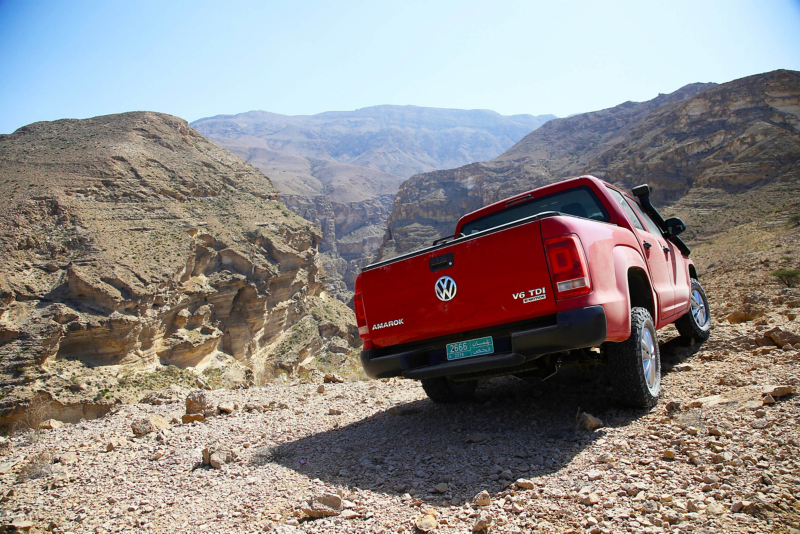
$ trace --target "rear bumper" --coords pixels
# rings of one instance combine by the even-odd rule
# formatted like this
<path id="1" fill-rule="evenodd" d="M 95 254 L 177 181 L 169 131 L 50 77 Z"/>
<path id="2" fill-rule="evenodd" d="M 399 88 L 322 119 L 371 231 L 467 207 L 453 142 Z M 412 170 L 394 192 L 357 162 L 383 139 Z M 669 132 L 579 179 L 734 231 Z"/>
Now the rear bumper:
<path id="1" fill-rule="evenodd" d="M 556 314 L 556 324 L 532 329 L 512 332 L 510 336 L 510 349 L 501 353 L 453 361 L 442 360 L 441 355 L 446 343 L 442 341 L 441 346 L 429 346 L 407 350 L 399 349 L 395 352 L 373 349 L 361 351 L 361 362 L 366 374 L 372 378 L 385 378 L 402 375 L 407 378 L 419 379 L 446 376 L 519 366 L 542 355 L 596 346 L 604 342 L 606 338 L 606 315 L 602 306 L 591 306 Z"/>

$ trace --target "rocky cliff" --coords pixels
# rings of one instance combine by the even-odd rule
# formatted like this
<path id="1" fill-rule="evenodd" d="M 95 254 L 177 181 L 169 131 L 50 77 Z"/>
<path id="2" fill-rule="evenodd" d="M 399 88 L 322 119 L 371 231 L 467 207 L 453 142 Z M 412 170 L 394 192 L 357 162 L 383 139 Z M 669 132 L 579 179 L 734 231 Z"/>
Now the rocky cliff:
<path id="1" fill-rule="evenodd" d="M 716 86 L 712 84 L 693 84 L 643 103 L 628 102 L 609 109 L 550 121 L 527 136 L 505 153 L 490 161 L 415 176 L 402 185 L 395 201 L 380 254 L 384 258 L 421 247 L 452 232 L 460 215 L 511 195 L 569 177 L 588 173 L 627 187 L 646 182 L 652 185 L 656 202 L 686 217 L 691 229 L 688 237 L 701 238 L 733 225 L 770 215 L 777 225 L 797 206 L 795 194 L 800 188 L 800 73 L 782 70 L 749 77 Z"/>
<path id="2" fill-rule="evenodd" d="M 367 200 L 348 202 L 337 202 L 326 196 L 305 197 L 300 195 L 283 195 L 282 199 L 293 212 L 316 224 L 322 229 L 323 237 L 319 247 L 321 262 L 328 276 L 327 287 L 331 294 L 346 302 L 351 298 L 356 278 L 362 268 L 374 260 L 382 243 L 386 227 L 385 222 L 391 211 L 394 195 L 379 195 Z"/>
<path id="3" fill-rule="evenodd" d="M 328 273 L 330 291 L 346 302 L 351 296 L 357 270 L 372 260 L 382 239 L 392 200 L 404 178 L 416 173 L 452 167 L 497 156 L 528 133 L 554 117 L 521 115 L 507 117 L 487 110 L 455 110 L 401 106 L 377 106 L 349 112 L 327 112 L 312 116 L 287 116 L 258 111 L 229 116 L 217 116 L 197 121 L 191 124 L 211 140 L 228 149 L 270 176 L 291 210 L 319 224 L 325 237 L 321 250 Z"/>
<path id="4" fill-rule="evenodd" d="M 269 179 L 255 168 L 202 137 L 182 119 L 158 113 L 140 112 L 86 119 L 36 123 L 0 137 L 0 211 L 2 263 L 0 278 L 0 377 L 4 423 L 16 413 L 13 408 L 42 392 L 55 405 L 78 403 L 97 388 L 71 388 L 67 367 L 152 370 L 164 366 L 239 373 L 244 381 L 262 381 L 279 370 L 292 371 L 312 363 L 314 356 L 347 352 L 356 339 L 351 312 L 325 294 L 317 249 L 323 236 L 317 227 L 286 209 Z"/>

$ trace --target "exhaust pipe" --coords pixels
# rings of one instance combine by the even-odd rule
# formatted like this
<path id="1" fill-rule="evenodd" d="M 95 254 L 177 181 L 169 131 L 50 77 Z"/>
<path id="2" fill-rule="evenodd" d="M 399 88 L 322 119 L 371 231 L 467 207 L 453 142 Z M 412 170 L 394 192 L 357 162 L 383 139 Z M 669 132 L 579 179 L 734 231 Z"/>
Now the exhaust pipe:
<path id="1" fill-rule="evenodd" d="M 662 232 L 662 235 L 672 242 L 685 255 L 689 257 L 691 250 L 683 241 L 679 236 L 668 236 L 666 222 L 660 214 L 652 204 L 650 198 L 651 191 L 648 184 L 643 184 L 633 188 L 632 193 L 639 201 L 643 209 L 653 220 Z"/>

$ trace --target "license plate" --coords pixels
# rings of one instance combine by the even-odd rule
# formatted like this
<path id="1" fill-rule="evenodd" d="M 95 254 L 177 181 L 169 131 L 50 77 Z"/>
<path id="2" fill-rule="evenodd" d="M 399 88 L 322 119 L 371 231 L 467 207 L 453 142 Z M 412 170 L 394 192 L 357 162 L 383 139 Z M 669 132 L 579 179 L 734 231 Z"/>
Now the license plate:
<path id="1" fill-rule="evenodd" d="M 494 350 L 492 337 L 486 337 L 464 341 L 456 343 L 447 344 L 446 348 L 448 360 L 453 360 L 472 357 L 481 355 L 492 354 Z"/>

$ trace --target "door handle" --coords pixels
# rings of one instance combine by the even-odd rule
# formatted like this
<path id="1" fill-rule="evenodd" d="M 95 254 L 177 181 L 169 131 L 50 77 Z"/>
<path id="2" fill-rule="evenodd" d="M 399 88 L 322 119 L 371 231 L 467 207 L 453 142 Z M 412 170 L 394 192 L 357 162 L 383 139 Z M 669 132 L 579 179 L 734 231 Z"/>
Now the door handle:
<path id="1" fill-rule="evenodd" d="M 666 247 L 662 247 L 662 249 L 665 253 L 669 253 L 671 250 L 670 248 Z"/>
<path id="2" fill-rule="evenodd" d="M 648 242 L 644 241 L 643 244 L 644 247 L 648 249 L 652 247 L 652 244 Z"/>

